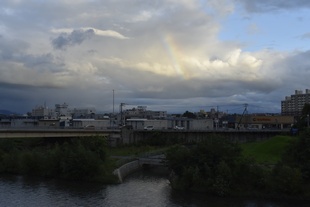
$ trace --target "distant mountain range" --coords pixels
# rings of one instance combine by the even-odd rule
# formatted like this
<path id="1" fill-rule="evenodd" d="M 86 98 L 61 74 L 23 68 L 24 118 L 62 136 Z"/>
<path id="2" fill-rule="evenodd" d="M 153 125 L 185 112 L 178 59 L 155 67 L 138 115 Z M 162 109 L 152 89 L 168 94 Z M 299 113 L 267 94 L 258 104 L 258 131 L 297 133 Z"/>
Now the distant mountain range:
<path id="1" fill-rule="evenodd" d="M 5 115 L 18 114 L 14 112 L 8 110 L 0 109 L 0 114 Z"/>

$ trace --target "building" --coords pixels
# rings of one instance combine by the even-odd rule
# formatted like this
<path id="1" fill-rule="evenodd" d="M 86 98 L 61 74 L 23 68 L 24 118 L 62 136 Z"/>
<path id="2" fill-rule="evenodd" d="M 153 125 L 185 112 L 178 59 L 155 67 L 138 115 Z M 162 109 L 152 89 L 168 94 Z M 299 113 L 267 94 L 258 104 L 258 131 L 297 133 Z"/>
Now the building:
<path id="1" fill-rule="evenodd" d="M 72 110 L 73 118 L 76 119 L 80 119 L 84 118 L 89 119 L 95 118 L 96 113 L 96 109 L 92 107 L 93 108 L 75 108 Z"/>
<path id="2" fill-rule="evenodd" d="M 32 117 L 41 118 L 52 118 L 53 114 L 54 114 L 54 110 L 52 109 L 47 108 L 49 107 L 43 106 L 38 106 L 33 109 L 32 110 L 31 115 Z"/>
<path id="3" fill-rule="evenodd" d="M 55 112 L 57 117 L 64 116 L 71 116 L 71 112 L 69 108 L 68 109 L 68 104 L 66 103 L 62 103 L 64 104 L 55 104 Z"/>
<path id="4" fill-rule="evenodd" d="M 281 114 L 284 115 L 300 116 L 302 112 L 302 110 L 305 104 L 310 104 L 310 89 L 306 89 L 304 94 L 302 90 L 295 90 L 295 94 L 294 94 L 290 96 L 286 96 L 285 98 L 286 99 L 281 101 Z"/>
<path id="5" fill-rule="evenodd" d="M 148 126 L 152 126 L 152 129 L 157 130 L 163 130 L 167 129 L 168 121 L 166 120 L 157 120 L 139 119 L 127 119 L 126 122 L 126 126 L 131 126 L 132 129 L 137 130 L 142 130 L 146 127 Z"/>
<path id="6" fill-rule="evenodd" d="M 253 115 L 247 115 L 245 116 L 240 116 L 236 117 L 236 121 L 235 126 L 236 129 L 251 129 L 251 130 L 255 129 L 259 130 L 263 129 L 268 130 L 275 130 L 273 129 L 281 130 L 285 129 L 287 130 L 291 128 L 294 123 L 294 117 L 292 116 L 287 116 L 277 115 L 273 116 Z"/>
<path id="7" fill-rule="evenodd" d="M 122 117 L 124 120 L 129 119 L 135 118 L 148 119 L 165 119 L 167 116 L 167 112 L 165 111 L 153 111 L 145 109 L 148 107 L 144 106 L 137 106 L 137 108 L 128 109 L 122 112 Z"/>
<path id="8" fill-rule="evenodd" d="M 171 118 L 169 119 L 151 119 L 153 120 L 147 119 L 127 119 L 126 121 L 126 125 L 132 127 L 132 129 L 137 130 L 142 130 L 146 127 L 148 126 L 152 126 L 152 129 L 157 130 L 170 130 L 175 129 L 179 126 L 179 129 L 190 130 L 212 130 L 213 128 L 213 120 L 211 119 L 198 119 L 178 118 Z"/>
<path id="9" fill-rule="evenodd" d="M 111 123 L 109 119 L 108 120 L 104 120 L 86 119 L 73 119 L 72 122 L 72 126 L 73 128 L 86 129 L 90 129 L 103 130 L 108 129 L 111 125 Z"/>

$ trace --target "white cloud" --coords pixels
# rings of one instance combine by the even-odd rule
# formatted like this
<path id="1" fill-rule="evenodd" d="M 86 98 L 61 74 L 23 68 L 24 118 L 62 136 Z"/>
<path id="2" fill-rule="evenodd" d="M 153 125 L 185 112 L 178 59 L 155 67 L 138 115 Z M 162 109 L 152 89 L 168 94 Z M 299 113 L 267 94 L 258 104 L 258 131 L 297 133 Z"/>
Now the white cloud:
<path id="1" fill-rule="evenodd" d="M 154 106 L 154 103 L 170 108 L 178 107 L 183 109 L 191 104 L 193 108 L 209 104 L 256 102 L 255 94 L 261 99 L 265 99 L 278 105 L 280 100 L 267 98 L 269 93 L 273 95 L 285 88 L 291 90 L 292 86 L 286 84 L 301 79 L 297 85 L 301 87 L 306 86 L 309 65 L 306 52 L 287 52 L 262 50 L 254 52 L 245 51 L 239 40 L 229 42 L 220 40 L 219 33 L 222 28 L 222 20 L 236 11 L 234 1 L 191 1 L 181 0 L 137 1 L 133 2 L 105 0 L 106 1 L 48 1 L 44 4 L 33 4 L 20 1 L 19 5 L 8 1 L 0 3 L 0 7 L 5 7 L 15 12 L 13 17 L 5 14 L 1 20 L 0 33 L 0 86 L 3 85 L 0 94 L 5 99 L 14 101 L 11 95 L 24 97 L 24 93 L 32 94 L 29 100 L 23 99 L 27 106 L 36 105 L 35 101 L 44 100 L 47 96 L 54 104 L 58 101 L 96 106 L 100 110 L 109 109 L 109 101 L 104 97 L 111 95 L 112 88 L 117 91 L 118 101 L 141 102 Z M 258 32 L 256 24 L 251 24 L 249 28 L 251 32 Z M 39 91 L 36 98 L 33 90 L 34 86 Z M 301 73 L 293 73 L 293 68 L 298 68 Z M 16 88 L 22 88 L 26 91 L 16 92 Z M 257 2 L 247 6 L 257 6 Z"/>

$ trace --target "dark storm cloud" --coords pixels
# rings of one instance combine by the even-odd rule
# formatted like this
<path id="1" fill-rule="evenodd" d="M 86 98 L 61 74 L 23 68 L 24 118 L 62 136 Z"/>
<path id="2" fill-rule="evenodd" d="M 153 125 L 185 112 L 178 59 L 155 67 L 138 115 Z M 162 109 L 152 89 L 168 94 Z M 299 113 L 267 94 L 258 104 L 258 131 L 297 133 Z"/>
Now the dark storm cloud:
<path id="1" fill-rule="evenodd" d="M 308 0 L 235 0 L 238 1 L 245 5 L 246 10 L 250 12 L 263 12 L 277 10 L 289 10 L 293 9 L 306 8 L 310 9 L 310 1 Z"/>
<path id="2" fill-rule="evenodd" d="M 2 92 L 2 90 L 6 90 L 8 89 L 13 90 L 18 89 L 16 90 L 29 89 L 34 89 L 35 87 L 36 86 L 32 86 L 24 84 L 17 84 L 2 82 L 0 80 L 0 87 Z"/>
<path id="3" fill-rule="evenodd" d="M 80 44 L 85 40 L 91 38 L 94 34 L 94 30 L 92 29 L 90 29 L 85 31 L 83 30 L 74 30 L 70 33 L 63 33 L 61 34 L 56 38 L 52 40 L 52 44 L 55 49 L 64 49 L 68 47 L 68 46 L 72 46 Z"/>
<path id="4" fill-rule="evenodd" d="M 285 61 L 279 63 L 278 67 L 287 69 L 286 70 L 286 76 L 282 77 L 285 84 L 290 83 L 294 83 L 295 87 L 298 87 L 294 89 L 303 89 L 304 84 L 308 82 L 309 85 L 310 69 L 310 60 L 309 58 L 310 54 L 310 50 L 308 50 L 308 51 L 296 53 L 291 55 L 285 59 Z"/>

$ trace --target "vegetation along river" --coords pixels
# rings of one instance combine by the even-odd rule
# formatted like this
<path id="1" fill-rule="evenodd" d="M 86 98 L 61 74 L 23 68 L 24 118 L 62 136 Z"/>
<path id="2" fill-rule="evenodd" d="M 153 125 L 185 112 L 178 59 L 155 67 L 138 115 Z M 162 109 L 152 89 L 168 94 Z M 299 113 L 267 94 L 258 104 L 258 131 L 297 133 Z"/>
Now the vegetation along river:
<path id="1" fill-rule="evenodd" d="M 107 185 L 79 182 L 73 182 L 54 180 L 45 180 L 33 178 L 29 178 L 20 176 L 8 176 L 0 175 L 0 207 L 16 207 L 20 206 L 27 207 L 68 207 L 98 207 L 102 206 L 107 207 L 122 207 L 126 206 L 131 207 L 179 207 L 183 206 L 196 207 L 219 207 L 223 206 L 238 207 L 274 207 L 309 206 L 309 203 L 296 201 L 272 200 L 232 198 L 207 197 L 195 194 L 182 194 L 174 191 L 170 188 L 167 176 L 158 169 L 140 171 L 128 176 L 122 184 L 114 185 Z"/>

